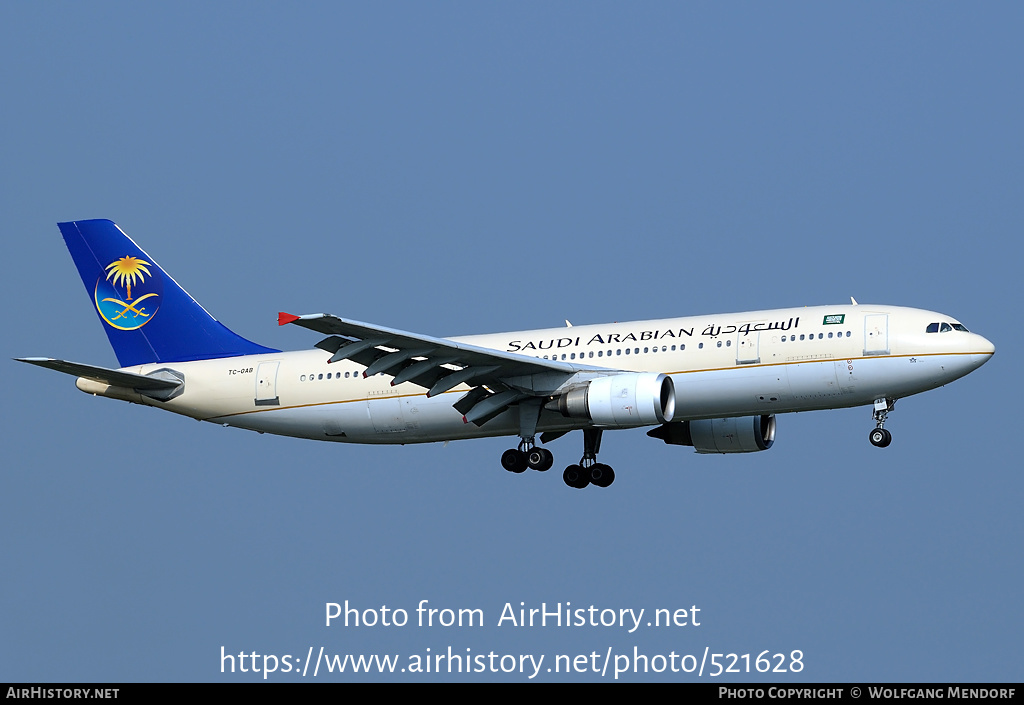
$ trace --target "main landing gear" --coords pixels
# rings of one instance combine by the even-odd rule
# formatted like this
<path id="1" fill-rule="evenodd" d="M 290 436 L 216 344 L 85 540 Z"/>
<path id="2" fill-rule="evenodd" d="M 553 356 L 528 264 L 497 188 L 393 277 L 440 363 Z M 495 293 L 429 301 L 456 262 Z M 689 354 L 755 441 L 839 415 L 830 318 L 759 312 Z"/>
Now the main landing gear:
<path id="1" fill-rule="evenodd" d="M 596 462 L 596 457 L 599 450 L 603 431 L 598 429 L 584 429 L 584 454 L 579 464 L 568 466 L 563 473 L 563 481 L 570 487 L 577 489 L 583 489 L 589 484 L 601 487 L 608 487 L 615 480 L 615 474 L 612 468 L 605 464 Z"/>
<path id="2" fill-rule="evenodd" d="M 507 470 L 514 473 L 522 473 L 528 468 L 540 471 L 547 471 L 553 464 L 553 454 L 545 448 L 536 448 L 532 438 L 522 440 L 518 449 L 509 449 L 502 454 L 501 461 L 502 466 Z"/>
<path id="3" fill-rule="evenodd" d="M 501 464 L 507 470 L 514 473 L 523 473 L 528 467 L 542 472 L 550 469 L 553 463 L 553 454 L 545 448 L 536 448 L 535 443 L 536 426 L 541 412 L 541 401 L 536 399 L 524 401 L 519 404 L 519 435 L 521 440 L 518 448 L 505 451 L 501 458 Z M 563 473 L 563 480 L 569 486 L 581 490 L 591 483 L 600 487 L 608 487 L 614 481 L 615 475 L 611 467 L 596 461 L 603 431 L 599 429 L 584 429 L 584 452 L 579 464 L 568 466 Z"/>
<path id="4" fill-rule="evenodd" d="M 523 473 L 528 467 L 542 472 L 550 469 L 553 463 L 553 454 L 546 449 L 535 447 L 535 438 L 537 422 L 541 411 L 541 399 L 522 401 L 519 405 L 520 436 L 521 440 L 517 449 L 510 449 L 504 452 L 501 458 L 501 464 L 507 470 L 514 473 Z"/>
<path id="5" fill-rule="evenodd" d="M 873 417 L 876 422 L 876 428 L 871 431 L 869 435 L 869 439 L 872 445 L 882 448 L 887 447 L 892 442 L 892 434 L 883 427 L 888 414 L 893 409 L 897 399 L 884 398 L 875 400 L 874 407 Z"/>
<path id="6" fill-rule="evenodd" d="M 584 453 L 579 463 L 567 467 L 563 473 L 563 480 L 571 488 L 582 489 L 591 484 L 600 487 L 608 487 L 615 480 L 615 473 L 610 466 L 596 461 L 602 435 L 602 430 L 586 429 L 584 433 Z M 535 447 L 533 437 L 526 437 L 521 440 L 518 448 L 505 451 L 501 458 L 501 464 L 507 470 L 514 473 L 523 473 L 529 468 L 539 471 L 546 471 L 553 466 L 553 454 L 548 449 Z"/>

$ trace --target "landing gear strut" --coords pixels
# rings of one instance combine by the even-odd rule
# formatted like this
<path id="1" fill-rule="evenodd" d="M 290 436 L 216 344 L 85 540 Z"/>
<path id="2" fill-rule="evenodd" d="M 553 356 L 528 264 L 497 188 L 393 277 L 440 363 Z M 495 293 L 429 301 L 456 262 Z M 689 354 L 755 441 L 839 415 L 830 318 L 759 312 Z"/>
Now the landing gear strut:
<path id="1" fill-rule="evenodd" d="M 875 399 L 873 417 L 876 422 L 876 428 L 871 431 L 869 435 L 869 439 L 873 446 L 882 448 L 887 447 L 892 442 L 892 434 L 884 428 L 884 424 L 887 418 L 888 413 L 893 410 L 896 400 L 887 398 Z"/>
<path id="2" fill-rule="evenodd" d="M 570 487 L 577 489 L 584 489 L 589 483 L 599 487 L 607 487 L 614 481 L 615 475 L 612 467 L 595 461 L 600 448 L 600 444 L 603 431 L 599 429 L 584 429 L 584 453 L 579 465 L 569 465 L 563 473 L 563 481 Z"/>
<path id="3" fill-rule="evenodd" d="M 535 447 L 535 437 L 537 422 L 541 409 L 541 400 L 529 400 L 520 403 L 519 407 L 520 423 L 520 436 L 521 440 L 517 449 L 510 449 L 504 452 L 501 458 L 501 464 L 506 470 L 516 473 L 521 473 L 530 468 L 540 471 L 547 471 L 553 464 L 553 454 L 546 449 Z"/>

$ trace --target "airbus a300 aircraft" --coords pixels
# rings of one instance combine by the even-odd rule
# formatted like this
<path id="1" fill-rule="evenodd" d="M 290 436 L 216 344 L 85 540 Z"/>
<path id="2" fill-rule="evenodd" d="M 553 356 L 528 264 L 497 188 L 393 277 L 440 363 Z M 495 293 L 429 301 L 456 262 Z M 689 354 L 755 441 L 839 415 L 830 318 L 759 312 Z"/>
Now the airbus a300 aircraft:
<path id="1" fill-rule="evenodd" d="M 875 424 L 869 442 L 888 447 L 892 436 L 883 424 L 897 399 L 942 386 L 978 368 L 994 354 L 994 345 L 945 314 L 895 306 L 835 305 L 583 326 L 450 338 L 436 338 L 323 314 L 279 315 L 279 323 L 304 327 L 325 336 L 308 351 L 282 352 L 252 343 L 222 326 L 110 220 L 88 220 L 58 224 L 122 368 L 112 369 L 48 358 L 25 358 L 21 361 L 72 374 L 83 392 L 151 406 L 226 426 L 324 441 L 399 444 L 498 436 L 519 436 L 518 447 L 505 451 L 500 461 L 507 471 L 548 470 L 553 464 L 552 452 L 539 445 L 579 429 L 584 439 L 582 460 L 567 467 L 562 476 L 569 487 L 609 486 L 615 478 L 612 468 L 596 461 L 604 430 L 654 426 L 647 435 L 670 444 L 692 446 L 699 454 L 765 451 L 773 445 L 778 413 L 872 405 Z"/>

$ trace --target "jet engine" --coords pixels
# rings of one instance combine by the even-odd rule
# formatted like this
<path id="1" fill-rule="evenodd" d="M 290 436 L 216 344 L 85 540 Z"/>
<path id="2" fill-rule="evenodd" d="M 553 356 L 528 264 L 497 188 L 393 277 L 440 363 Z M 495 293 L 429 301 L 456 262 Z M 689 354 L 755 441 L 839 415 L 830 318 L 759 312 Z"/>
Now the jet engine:
<path id="1" fill-rule="evenodd" d="M 670 422 L 674 415 L 675 405 L 674 385 L 669 375 L 658 373 L 624 373 L 594 379 L 568 390 L 557 399 L 557 409 L 566 417 L 588 419 L 598 425 L 607 426 L 632 427 Z"/>
<path id="2" fill-rule="evenodd" d="M 648 436 L 664 440 L 668 444 L 693 446 L 697 453 L 739 453 L 754 452 L 766 450 L 774 444 L 776 421 L 774 415 L 761 415 L 759 416 L 694 420 L 664 424 L 648 432 Z"/>

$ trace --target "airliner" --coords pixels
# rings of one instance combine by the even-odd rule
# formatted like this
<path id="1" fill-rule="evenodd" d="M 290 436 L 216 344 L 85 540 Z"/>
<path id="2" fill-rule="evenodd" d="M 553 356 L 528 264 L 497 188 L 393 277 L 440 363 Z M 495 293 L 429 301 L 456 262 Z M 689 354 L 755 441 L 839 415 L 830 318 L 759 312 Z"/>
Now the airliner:
<path id="1" fill-rule="evenodd" d="M 885 305 L 846 304 L 574 326 L 443 339 L 320 313 L 301 315 L 279 313 L 278 323 L 306 328 L 322 337 L 307 350 L 283 352 L 243 339 L 216 320 L 111 220 L 82 220 L 58 225 L 121 367 L 114 369 L 50 358 L 21 358 L 17 360 L 73 375 L 81 392 L 155 407 L 208 422 L 266 433 L 342 443 L 405 444 L 500 436 L 519 437 L 518 445 L 502 453 L 501 466 L 514 473 L 550 470 L 555 458 L 544 445 L 570 432 L 583 431 L 583 458 L 565 468 L 562 479 L 570 488 L 607 487 L 614 481 L 614 470 L 597 459 L 605 430 L 651 427 L 646 435 L 705 454 L 763 452 L 774 444 L 777 414 L 870 405 L 874 423 L 868 440 L 883 449 L 893 438 L 884 424 L 898 399 L 940 387 L 977 369 L 994 355 L 994 345 L 950 316 L 925 310 Z"/>

